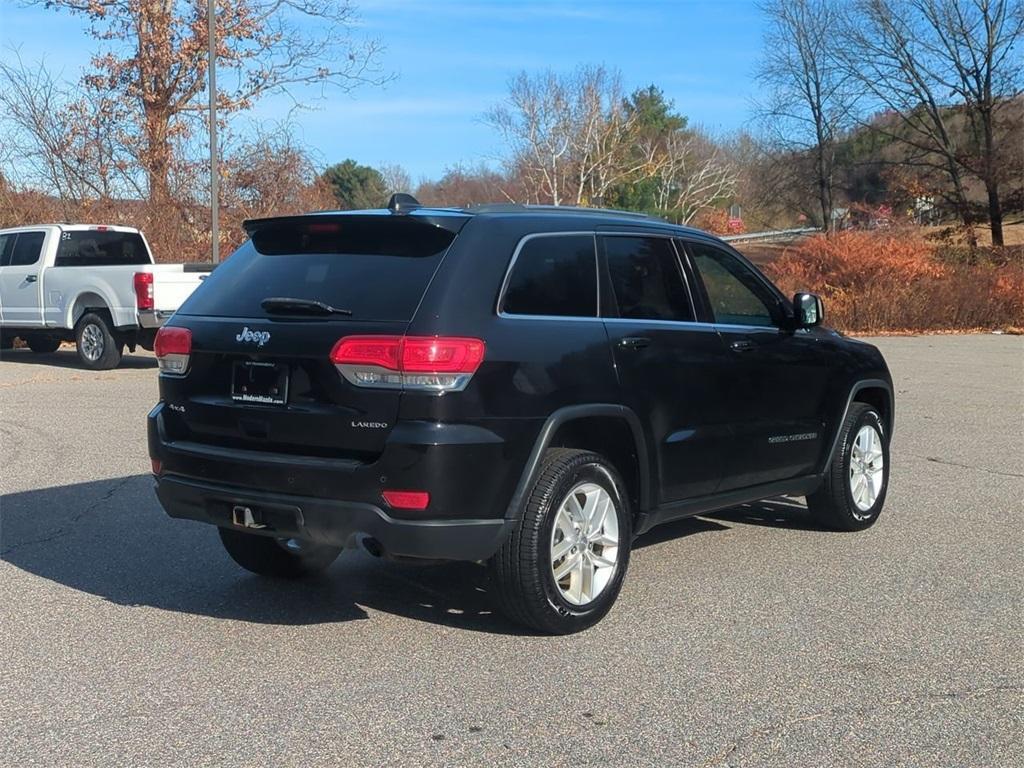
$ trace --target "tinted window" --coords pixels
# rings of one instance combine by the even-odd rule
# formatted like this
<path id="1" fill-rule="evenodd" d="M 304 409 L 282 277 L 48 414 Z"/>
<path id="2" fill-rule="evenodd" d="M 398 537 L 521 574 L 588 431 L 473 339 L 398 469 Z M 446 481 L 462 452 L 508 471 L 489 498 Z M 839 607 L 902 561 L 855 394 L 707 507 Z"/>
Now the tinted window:
<path id="1" fill-rule="evenodd" d="M 611 284 L 617 305 L 619 317 L 641 319 L 693 321 L 695 317 L 680 270 L 674 247 L 667 238 L 605 237 L 603 241 Z"/>
<path id="2" fill-rule="evenodd" d="M 266 317 L 261 302 L 266 298 L 279 297 L 318 300 L 337 308 L 350 310 L 354 319 L 393 321 L 410 320 L 454 235 L 449 231 L 405 217 L 381 217 L 324 222 L 311 217 L 291 220 L 261 229 L 213 272 L 179 309 L 180 314 L 234 317 Z"/>
<path id="3" fill-rule="evenodd" d="M 10 257 L 9 265 L 14 266 L 25 266 L 35 264 L 39 259 L 45 235 L 43 232 L 22 232 L 17 235 Z"/>
<path id="4" fill-rule="evenodd" d="M 62 232 L 54 266 L 91 266 L 130 265 L 150 264 L 150 260 L 142 237 L 137 233 L 90 230 L 86 231 L 68 231 Z"/>
<path id="5" fill-rule="evenodd" d="M 5 235 L 0 235 L 0 266 L 7 266 L 10 262 L 10 258 L 16 236 L 16 234 L 9 234 Z"/>
<path id="6" fill-rule="evenodd" d="M 522 245 L 512 269 L 502 303 L 502 311 L 508 314 L 554 316 L 597 317 L 597 283 L 594 238 L 590 235 L 553 236 L 532 237 Z"/>
<path id="7" fill-rule="evenodd" d="M 689 247 L 709 299 L 715 322 L 726 324 L 765 326 L 775 326 L 772 307 L 777 304 L 754 273 L 740 261 L 728 253 L 713 247 L 690 243 Z"/>

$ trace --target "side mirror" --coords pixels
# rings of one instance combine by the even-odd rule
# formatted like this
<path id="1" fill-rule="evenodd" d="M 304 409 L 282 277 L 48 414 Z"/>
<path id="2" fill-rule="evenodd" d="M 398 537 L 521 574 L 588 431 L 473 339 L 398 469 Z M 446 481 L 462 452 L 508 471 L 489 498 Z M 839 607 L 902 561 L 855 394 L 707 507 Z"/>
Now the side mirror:
<path id="1" fill-rule="evenodd" d="M 820 325 L 824 318 L 824 307 L 821 298 L 815 294 L 802 292 L 794 294 L 793 304 L 796 328 L 808 328 Z"/>

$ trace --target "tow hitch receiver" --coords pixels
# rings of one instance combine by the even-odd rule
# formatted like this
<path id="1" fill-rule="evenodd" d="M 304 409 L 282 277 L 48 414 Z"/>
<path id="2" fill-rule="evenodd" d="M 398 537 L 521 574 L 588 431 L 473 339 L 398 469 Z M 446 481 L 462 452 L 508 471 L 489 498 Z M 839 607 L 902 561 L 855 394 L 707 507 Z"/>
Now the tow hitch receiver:
<path id="1" fill-rule="evenodd" d="M 262 515 L 258 512 L 254 512 L 250 507 L 239 505 L 235 505 L 232 510 L 232 517 L 233 523 L 237 526 L 253 529 L 263 529 L 267 527 L 262 520 Z"/>

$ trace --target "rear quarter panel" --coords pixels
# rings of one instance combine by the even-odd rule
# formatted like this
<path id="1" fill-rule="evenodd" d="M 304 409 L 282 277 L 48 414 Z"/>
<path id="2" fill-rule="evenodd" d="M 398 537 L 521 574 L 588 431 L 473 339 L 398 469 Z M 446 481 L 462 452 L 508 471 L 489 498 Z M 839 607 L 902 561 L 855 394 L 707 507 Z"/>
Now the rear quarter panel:
<path id="1" fill-rule="evenodd" d="M 137 266 L 114 266 L 82 267 L 74 266 L 50 267 L 46 269 L 43 279 L 44 312 L 47 323 L 58 327 L 71 329 L 86 309 L 101 306 L 109 310 L 115 325 L 119 327 L 135 325 L 137 321 L 133 277 L 135 272 L 148 269 L 147 265 Z"/>
<path id="2" fill-rule="evenodd" d="M 484 362 L 464 391 L 441 396 L 404 392 L 400 409 L 400 420 L 470 423 L 485 428 L 503 439 L 502 461 L 492 462 L 487 473 L 476 479 L 495 484 L 495 503 L 507 505 L 545 420 L 557 409 L 570 405 L 619 402 L 618 386 L 606 333 L 600 320 L 558 318 L 548 319 L 498 317 L 497 304 L 502 282 L 517 244 L 526 235 L 541 232 L 591 230 L 591 226 L 569 221 L 565 226 L 549 218 L 538 220 L 520 215 L 507 218 L 476 217 L 466 224 L 432 281 L 410 327 L 409 334 L 481 337 L 487 344 Z"/>

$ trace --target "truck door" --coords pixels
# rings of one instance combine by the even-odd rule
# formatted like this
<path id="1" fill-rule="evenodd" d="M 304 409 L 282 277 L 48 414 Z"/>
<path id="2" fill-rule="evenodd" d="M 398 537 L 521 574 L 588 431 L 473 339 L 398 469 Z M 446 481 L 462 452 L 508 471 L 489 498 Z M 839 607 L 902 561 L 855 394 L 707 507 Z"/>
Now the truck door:
<path id="1" fill-rule="evenodd" d="M 13 240 L 13 244 L 5 242 L 2 250 L 3 260 L 0 264 L 0 303 L 4 325 L 10 327 L 25 328 L 42 326 L 41 278 L 43 265 L 41 256 L 46 235 L 44 231 L 26 231 L 5 235 Z"/>

